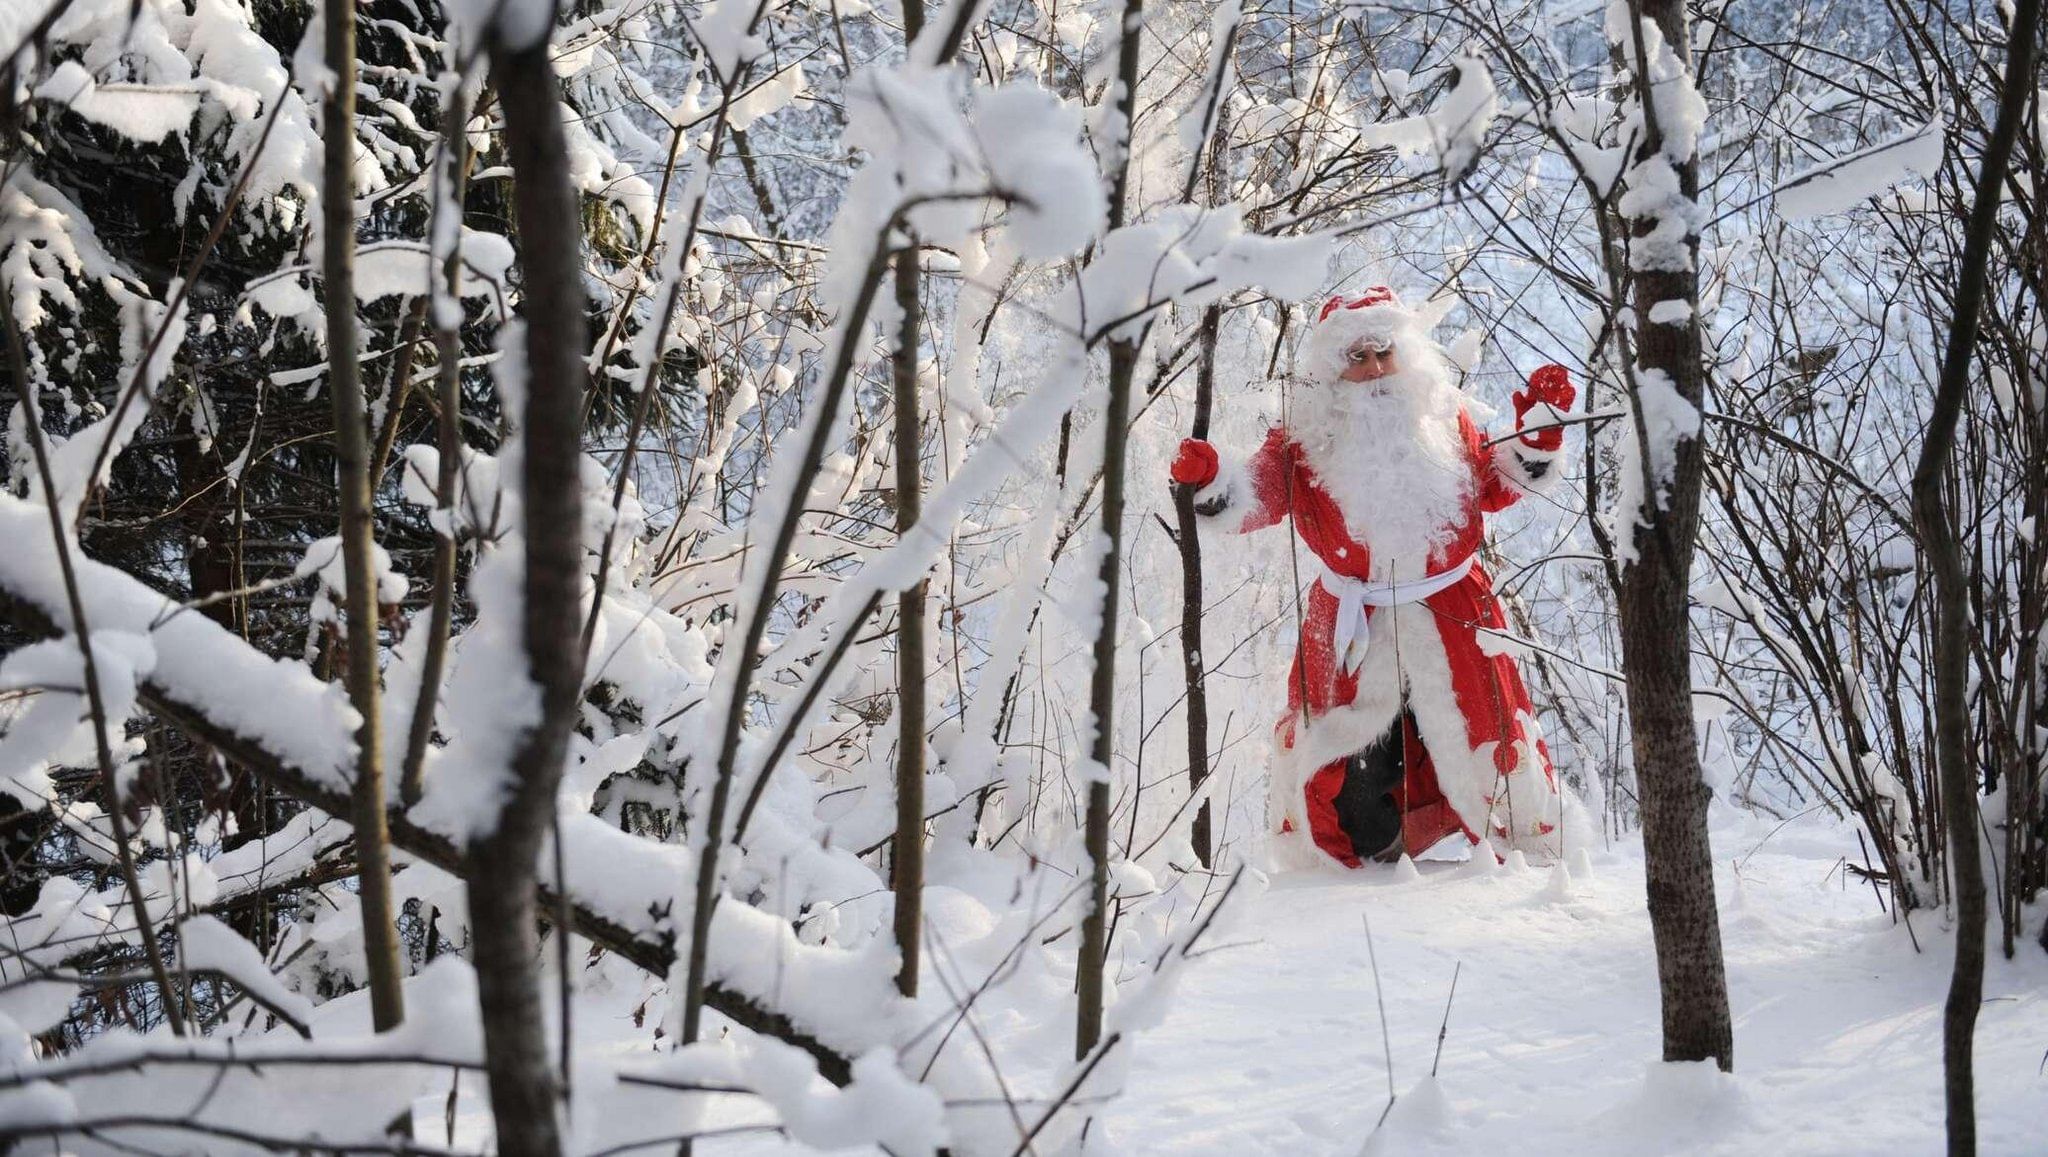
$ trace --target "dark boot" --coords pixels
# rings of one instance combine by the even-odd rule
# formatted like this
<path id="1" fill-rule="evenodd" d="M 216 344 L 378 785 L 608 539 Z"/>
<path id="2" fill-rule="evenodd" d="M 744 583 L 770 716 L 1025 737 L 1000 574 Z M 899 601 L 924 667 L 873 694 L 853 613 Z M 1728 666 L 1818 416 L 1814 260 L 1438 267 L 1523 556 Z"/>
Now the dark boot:
<path id="1" fill-rule="evenodd" d="M 1402 720 L 1398 717 L 1390 730 L 1377 741 L 1347 759 L 1344 783 L 1334 801 L 1339 824 L 1360 858 L 1383 862 L 1396 862 L 1404 852 L 1402 816 L 1395 794 L 1405 779 L 1405 755 L 1402 742 Z"/>

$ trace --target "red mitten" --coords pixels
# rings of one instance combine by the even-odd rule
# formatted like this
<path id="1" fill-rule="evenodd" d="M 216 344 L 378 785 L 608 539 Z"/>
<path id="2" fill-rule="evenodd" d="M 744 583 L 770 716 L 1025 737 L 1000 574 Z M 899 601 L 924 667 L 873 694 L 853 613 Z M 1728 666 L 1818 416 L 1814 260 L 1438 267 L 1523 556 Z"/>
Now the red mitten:
<path id="1" fill-rule="evenodd" d="M 1525 425 L 1530 411 L 1539 405 L 1547 406 L 1550 412 L 1539 415 L 1539 424 L 1544 427 L 1521 436 L 1521 441 L 1531 448 L 1543 451 L 1555 451 L 1562 446 L 1564 427 L 1555 424 L 1559 415 L 1570 408 L 1577 395 L 1565 367 L 1553 363 L 1539 368 L 1530 375 L 1527 390 L 1515 392 L 1512 396 L 1519 430 Z"/>
<path id="2" fill-rule="evenodd" d="M 1190 438 L 1182 441 L 1178 453 L 1171 466 L 1170 473 L 1174 482 L 1200 488 L 1213 482 L 1219 473 L 1220 465 L 1219 455 L 1212 445 L 1202 440 Z"/>

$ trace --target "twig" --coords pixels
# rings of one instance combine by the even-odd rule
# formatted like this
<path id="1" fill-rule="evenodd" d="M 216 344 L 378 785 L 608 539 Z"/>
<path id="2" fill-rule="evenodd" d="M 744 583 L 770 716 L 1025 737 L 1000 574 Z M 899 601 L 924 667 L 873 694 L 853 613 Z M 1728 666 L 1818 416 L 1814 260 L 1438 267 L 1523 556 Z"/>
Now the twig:
<path id="1" fill-rule="evenodd" d="M 1010 1157 L 1020 1157 L 1030 1149 L 1031 1144 L 1062 1107 L 1073 1098 L 1097 1066 L 1123 1038 L 1123 1033 L 1117 1032 L 1108 1035 L 1094 1048 L 1074 1077 L 1025 1135 L 1020 1140 Z"/>
<path id="2" fill-rule="evenodd" d="M 417 803 L 423 794 L 423 765 L 432 735 L 452 624 L 458 548 L 457 499 L 461 469 L 460 317 L 446 318 L 436 309 L 433 319 L 433 338 L 437 355 L 436 380 L 438 418 L 437 507 L 446 524 L 438 528 L 433 559 L 433 592 L 427 622 L 429 632 L 400 772 L 400 797 L 407 806 Z M 446 294 L 456 310 L 460 310 L 460 223 L 472 154 L 462 130 L 472 113 L 464 94 L 465 76 L 456 73 L 442 119 L 442 172 L 437 178 L 432 235 L 441 236 L 441 214 L 454 214 L 454 226 L 441 270 Z"/>
<path id="3" fill-rule="evenodd" d="M 1442 1050 L 1447 1034 L 1448 1022 L 1462 965 L 1461 959 L 1455 964 L 1453 980 L 1446 1002 L 1443 1019 L 1441 1023 L 1431 1070 L 1431 1078 L 1437 1077 Z"/>
<path id="4" fill-rule="evenodd" d="M 1384 1057 L 1388 1090 L 1388 1101 L 1375 1125 L 1375 1131 L 1384 1123 L 1397 1098 L 1392 1063 L 1390 1033 L 1385 1011 L 1383 992 L 1376 957 L 1376 951 L 1370 927 L 1369 913 L 1361 913 L 1373 976 L 1376 1000 L 1382 1032 Z"/>

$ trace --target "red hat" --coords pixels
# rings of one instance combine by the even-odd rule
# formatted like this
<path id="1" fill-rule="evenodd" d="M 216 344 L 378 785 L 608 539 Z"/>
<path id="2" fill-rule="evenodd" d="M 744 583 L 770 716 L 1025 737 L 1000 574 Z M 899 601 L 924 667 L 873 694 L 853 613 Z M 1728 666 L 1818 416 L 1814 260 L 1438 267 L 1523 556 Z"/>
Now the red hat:
<path id="1" fill-rule="evenodd" d="M 1327 319 L 1337 309 L 1358 310 L 1389 304 L 1399 311 L 1400 303 L 1393 291 L 1388 286 L 1374 286 L 1369 288 L 1359 297 L 1348 301 L 1341 295 L 1332 296 L 1323 305 L 1318 315 L 1318 324 Z"/>
<path id="2" fill-rule="evenodd" d="M 1332 296 L 1321 307 L 1301 351 L 1297 370 L 1311 380 L 1333 379 L 1343 372 L 1352 346 L 1361 339 L 1377 342 L 1419 343 L 1426 342 L 1426 328 L 1417 316 L 1405 308 L 1391 287 L 1373 285 L 1356 298 Z"/>

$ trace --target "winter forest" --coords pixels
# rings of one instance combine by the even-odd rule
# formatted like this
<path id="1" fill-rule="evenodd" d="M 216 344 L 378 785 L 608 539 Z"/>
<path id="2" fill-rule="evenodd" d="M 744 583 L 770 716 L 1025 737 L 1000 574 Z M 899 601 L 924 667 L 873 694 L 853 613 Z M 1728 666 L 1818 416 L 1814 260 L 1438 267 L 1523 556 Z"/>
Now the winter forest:
<path id="1" fill-rule="evenodd" d="M 780 1154 L 2037 1153 L 2048 1147 L 2048 220 L 2041 0 L 428 0 L 0 0 L 0 1154 Z"/>

